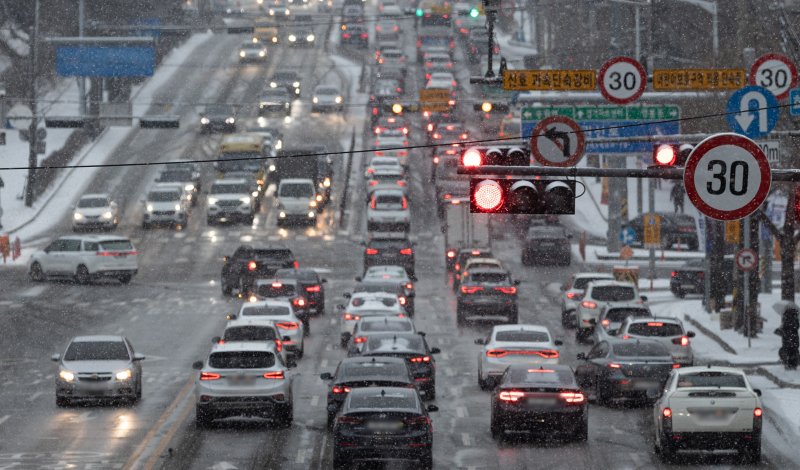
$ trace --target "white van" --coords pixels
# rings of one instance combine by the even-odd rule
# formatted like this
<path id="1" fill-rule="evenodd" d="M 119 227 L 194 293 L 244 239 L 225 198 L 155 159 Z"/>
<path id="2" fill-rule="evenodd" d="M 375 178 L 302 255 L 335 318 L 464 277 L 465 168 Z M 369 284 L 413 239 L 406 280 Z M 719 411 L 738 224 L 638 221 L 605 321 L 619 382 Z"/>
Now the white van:
<path id="1" fill-rule="evenodd" d="M 78 283 L 85 284 L 96 278 L 103 277 L 114 277 L 124 284 L 129 283 L 134 275 L 138 272 L 138 253 L 129 239 L 117 236 L 65 236 L 55 240 L 46 247 L 33 255 L 29 264 L 29 276 L 32 281 L 43 281 L 50 277 L 65 277 L 75 279 Z"/>

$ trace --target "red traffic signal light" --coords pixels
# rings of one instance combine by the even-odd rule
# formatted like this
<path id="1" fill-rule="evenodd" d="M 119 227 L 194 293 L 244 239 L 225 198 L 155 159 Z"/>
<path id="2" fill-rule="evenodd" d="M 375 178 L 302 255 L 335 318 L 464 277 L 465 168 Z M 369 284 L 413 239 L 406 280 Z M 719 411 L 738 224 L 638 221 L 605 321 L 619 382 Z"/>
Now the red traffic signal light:
<path id="1" fill-rule="evenodd" d="M 483 154 L 479 149 L 475 148 L 468 148 L 462 155 L 462 166 L 474 167 L 479 166 L 483 163 Z"/>
<path id="2" fill-rule="evenodd" d="M 653 163 L 658 166 L 672 166 L 678 161 L 678 149 L 673 144 L 659 144 L 654 147 L 653 159 Z"/>
<path id="3" fill-rule="evenodd" d="M 519 147 L 469 147 L 464 150 L 462 154 L 461 162 L 463 166 L 488 166 L 492 165 L 511 166 L 530 166 L 530 152 L 526 149 Z"/>
<path id="4" fill-rule="evenodd" d="M 569 180 L 511 179 L 475 178 L 470 179 L 470 209 L 472 213 L 534 214 L 575 214 L 575 180 Z"/>

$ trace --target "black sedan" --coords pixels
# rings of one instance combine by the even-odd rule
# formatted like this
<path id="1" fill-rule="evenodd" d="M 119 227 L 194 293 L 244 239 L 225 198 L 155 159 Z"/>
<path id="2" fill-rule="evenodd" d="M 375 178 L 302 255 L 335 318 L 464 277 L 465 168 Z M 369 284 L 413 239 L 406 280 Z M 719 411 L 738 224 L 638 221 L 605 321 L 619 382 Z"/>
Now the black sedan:
<path id="1" fill-rule="evenodd" d="M 258 110 L 259 116 L 266 116 L 274 113 L 286 115 L 291 115 L 291 108 L 294 95 L 289 93 L 285 88 L 271 88 L 264 90 L 259 98 L 259 108 Z"/>
<path id="2" fill-rule="evenodd" d="M 333 425 L 335 417 L 349 393 L 354 389 L 368 387 L 387 387 L 416 388 L 416 384 L 403 359 L 390 357 L 378 358 L 351 357 L 343 359 L 339 364 L 334 374 L 326 372 L 320 375 L 321 379 L 328 382 L 327 406 L 327 424 L 330 429 Z"/>
<path id="3" fill-rule="evenodd" d="M 507 431 L 526 431 L 540 435 L 550 435 L 555 432 L 578 441 L 586 441 L 588 436 L 588 400 L 577 383 L 572 368 L 564 365 L 553 365 L 539 366 L 520 364 L 509 366 L 500 378 L 492 394 L 490 430 L 493 438 L 501 439 Z"/>
<path id="4" fill-rule="evenodd" d="M 223 105 L 210 105 L 205 107 L 200 113 L 200 133 L 210 133 L 216 131 L 231 133 L 236 131 L 236 110 L 233 106 L 221 104 Z"/>
<path id="5" fill-rule="evenodd" d="M 457 302 L 456 317 L 459 324 L 463 323 L 468 315 L 488 315 L 505 316 L 508 323 L 518 323 L 517 286 L 521 283 L 517 280 L 512 280 L 510 273 L 501 268 L 479 267 L 471 270 L 465 279 L 461 279 L 459 288 L 457 292 Z"/>
<path id="6" fill-rule="evenodd" d="M 612 398 L 625 397 L 654 399 L 658 397 L 672 369 L 678 367 L 667 348 L 655 340 L 638 339 L 640 340 L 611 340 L 598 342 L 587 354 L 580 353 L 576 356 L 580 362 L 576 369 L 576 375 L 578 382 L 584 390 L 593 390 L 598 404 L 604 405 Z"/>
<path id="7" fill-rule="evenodd" d="M 435 405 L 424 406 L 417 391 L 409 388 L 383 387 L 372 387 L 352 390 L 345 401 L 336 419 L 333 429 L 333 469 L 348 468 L 353 460 L 366 459 L 395 459 L 416 460 L 420 463 L 416 468 L 429 469 L 433 468 L 433 439 L 431 418 L 428 413 L 438 411 Z"/>
<path id="8" fill-rule="evenodd" d="M 373 238 L 365 244 L 363 267 L 365 272 L 370 266 L 389 265 L 400 266 L 404 268 L 410 277 L 415 275 L 415 261 L 413 243 L 405 238 Z"/>
<path id="9" fill-rule="evenodd" d="M 521 259 L 522 264 L 528 266 L 536 263 L 541 264 L 551 264 L 567 266 L 571 264 L 571 246 L 570 241 L 572 237 L 563 227 L 556 225 L 532 225 L 528 230 L 524 242 Z"/>
<path id="10" fill-rule="evenodd" d="M 361 357 L 397 357 L 405 360 L 418 387 L 428 400 L 435 398 L 435 377 L 436 367 L 433 355 L 440 353 L 439 347 L 430 348 L 423 335 L 416 333 L 380 333 L 369 336 L 361 351 Z"/>
<path id="11" fill-rule="evenodd" d="M 302 78 L 298 72 L 293 70 L 282 70 L 274 73 L 268 81 L 269 88 L 285 88 L 290 95 L 299 97 L 301 94 L 301 82 Z"/>
<path id="12" fill-rule="evenodd" d="M 694 251 L 698 251 L 699 245 L 696 223 L 694 217 L 688 215 L 663 212 L 656 213 L 660 218 L 661 247 L 668 250 L 677 244 L 683 244 L 687 245 L 689 250 Z M 628 225 L 635 232 L 635 240 L 633 244 L 639 246 L 643 244 L 643 216 L 638 216 L 630 221 Z"/>
<path id="13" fill-rule="evenodd" d="M 671 272 L 670 283 L 670 290 L 676 297 L 683 298 L 687 293 L 702 294 L 705 288 L 705 284 L 706 268 L 704 259 L 694 259 L 685 262 L 683 265 Z M 722 277 L 728 278 L 722 283 L 726 288 L 726 295 L 732 294 L 733 283 L 732 274 L 734 271 L 734 262 L 732 256 L 726 256 L 723 261 Z"/>
<path id="14" fill-rule="evenodd" d="M 327 279 L 321 278 L 315 270 L 310 268 L 301 268 L 299 269 L 281 269 L 276 272 L 275 276 L 279 278 L 296 279 L 301 291 L 302 296 L 307 300 L 307 309 L 317 315 L 324 315 L 325 301 L 325 291 L 324 284 L 327 283 Z"/>

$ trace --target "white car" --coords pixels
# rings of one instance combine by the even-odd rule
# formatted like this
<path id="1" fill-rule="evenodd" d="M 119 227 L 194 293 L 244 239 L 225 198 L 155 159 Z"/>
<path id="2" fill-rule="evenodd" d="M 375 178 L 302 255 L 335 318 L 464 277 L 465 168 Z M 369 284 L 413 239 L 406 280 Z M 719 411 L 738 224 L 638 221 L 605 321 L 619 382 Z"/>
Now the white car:
<path id="1" fill-rule="evenodd" d="M 100 228 L 108 230 L 115 229 L 119 223 L 120 213 L 117 203 L 113 201 L 108 194 L 85 194 L 79 200 L 73 210 L 73 220 L 72 224 L 74 232 L 84 229 Z"/>
<path id="2" fill-rule="evenodd" d="M 398 158 L 391 156 L 373 156 L 368 163 L 365 173 L 365 177 L 369 178 L 377 172 L 386 171 L 402 175 L 404 173 L 404 169 L 401 164 Z"/>
<path id="3" fill-rule="evenodd" d="M 382 168 L 379 167 L 370 174 L 366 186 L 367 190 L 366 192 L 368 201 L 375 191 L 387 189 L 400 190 L 406 197 L 408 194 L 408 183 L 405 177 L 405 171 L 401 168 L 392 168 L 394 167 Z"/>
<path id="4" fill-rule="evenodd" d="M 293 419 L 293 407 L 292 378 L 287 374 L 289 366 L 284 363 L 274 344 L 247 342 L 232 342 L 214 345 L 206 361 L 198 361 L 193 364 L 193 368 L 199 371 L 195 383 L 196 423 L 200 427 L 208 426 L 215 418 L 223 418 L 233 416 L 256 416 L 268 418 L 282 427 L 289 427 Z"/>
<path id="5" fill-rule="evenodd" d="M 602 308 L 609 305 L 646 301 L 646 297 L 640 297 L 637 287 L 632 283 L 617 281 L 607 281 L 603 280 L 588 283 L 583 297 L 577 308 L 576 317 L 578 324 L 576 331 L 576 340 L 580 342 L 585 341 L 592 333 Z"/>
<path id="6" fill-rule="evenodd" d="M 55 240 L 42 250 L 33 254 L 29 263 L 29 276 L 32 281 L 42 281 L 50 277 L 61 277 L 74 278 L 78 283 L 85 284 L 96 278 L 103 277 L 115 278 L 124 284 L 129 283 L 134 275 L 138 273 L 138 253 L 130 240 L 126 238 L 117 236 L 65 236 Z"/>
<path id="7" fill-rule="evenodd" d="M 266 300 L 260 301 L 252 301 L 244 303 L 240 308 L 238 315 L 228 315 L 228 320 L 235 320 L 239 318 L 255 318 L 272 321 L 279 330 L 283 336 L 288 336 L 289 340 L 283 340 L 283 346 L 295 354 L 297 358 L 302 358 L 304 351 L 304 327 L 303 323 L 297 315 L 295 315 L 292 305 L 288 301 Z"/>
<path id="8" fill-rule="evenodd" d="M 726 449 L 737 450 L 742 458 L 749 463 L 754 464 L 760 462 L 763 413 L 760 390 L 753 388 L 743 371 L 733 368 L 710 366 L 681 368 L 673 370 L 666 383 L 663 394 L 653 407 L 656 450 L 664 461 L 671 461 L 679 449 Z"/>
<path id="9" fill-rule="evenodd" d="M 191 201 L 187 199 L 184 188 L 177 185 L 166 185 L 158 184 L 151 187 L 143 201 L 144 209 L 144 214 L 142 224 L 142 228 L 146 229 L 155 224 L 161 224 L 179 226 L 187 224 Z"/>
<path id="10" fill-rule="evenodd" d="M 351 352 L 355 350 L 360 351 L 362 345 L 366 342 L 367 338 L 370 334 L 395 332 L 400 333 L 416 333 L 417 331 L 411 318 L 407 317 L 393 317 L 387 316 L 379 317 L 365 316 L 358 320 L 355 324 L 352 334 L 349 349 Z"/>
<path id="11" fill-rule="evenodd" d="M 240 221 L 249 225 L 253 223 L 255 216 L 255 199 L 259 194 L 252 195 L 252 183 L 243 178 L 227 178 L 214 181 L 208 193 L 207 224 L 211 224 L 223 221 Z"/>
<path id="12" fill-rule="evenodd" d="M 281 226 L 286 223 L 304 223 L 314 225 L 317 219 L 318 204 L 316 198 L 317 194 L 315 185 L 313 180 L 309 179 L 284 179 L 280 181 L 276 194 L 278 213 L 277 225 Z"/>
<path id="13" fill-rule="evenodd" d="M 374 152 L 374 156 L 381 156 L 396 157 L 403 168 L 408 169 L 409 165 L 408 161 L 409 153 L 408 149 L 409 143 L 407 136 L 402 134 L 402 132 L 396 133 L 384 132 L 376 136 L 375 145 L 376 150 Z"/>
<path id="14" fill-rule="evenodd" d="M 319 85 L 313 90 L 311 112 L 318 112 L 329 111 L 342 112 L 344 109 L 344 97 L 341 91 L 338 87 L 327 85 Z"/>
<path id="15" fill-rule="evenodd" d="M 559 348 L 564 342 L 553 339 L 547 327 L 537 325 L 516 324 L 512 325 L 495 325 L 488 337 L 475 340 L 476 344 L 484 346 L 478 355 L 478 384 L 483 389 L 487 388 L 489 378 L 499 378 L 508 366 L 514 364 L 529 364 L 533 365 L 550 364 L 558 364 L 560 355 Z"/>
<path id="16" fill-rule="evenodd" d="M 365 317 L 382 317 L 387 316 L 402 317 L 406 316 L 405 308 L 400 304 L 397 295 L 381 292 L 361 292 L 352 295 L 347 306 L 341 305 L 339 307 L 342 312 L 340 323 L 341 346 L 346 347 L 352 335 L 356 322 Z"/>
<path id="17" fill-rule="evenodd" d="M 404 267 L 395 265 L 376 265 L 367 268 L 364 274 L 361 278 L 355 278 L 359 282 L 363 281 L 367 282 L 371 281 L 382 282 L 395 282 L 403 285 L 405 289 L 410 290 L 414 289 L 413 279 L 408 274 Z"/>
<path id="18" fill-rule="evenodd" d="M 382 189 L 374 192 L 370 199 L 367 212 L 367 231 L 375 231 L 410 232 L 410 212 L 407 199 L 403 191 L 395 189 Z"/>
<path id="19" fill-rule="evenodd" d="M 586 287 L 589 282 L 603 280 L 613 280 L 615 279 L 611 273 L 602 273 L 580 272 L 572 275 L 568 281 L 562 286 L 561 290 L 563 294 L 561 297 L 561 311 L 562 327 L 576 326 L 575 313 L 582 298 Z"/>
<path id="20" fill-rule="evenodd" d="M 223 332 L 222 336 L 212 338 L 212 343 L 217 344 L 222 344 L 232 342 L 247 342 L 270 343 L 275 345 L 276 351 L 280 353 L 284 361 L 288 363 L 290 357 L 288 349 L 283 346 L 284 341 L 291 341 L 291 338 L 283 334 L 277 327 L 274 321 L 270 320 L 266 320 L 258 317 L 246 317 L 228 321 Z"/>
<path id="21" fill-rule="evenodd" d="M 483 258 L 479 257 L 477 258 L 471 258 L 467 259 L 461 269 L 455 272 L 453 283 L 453 290 L 457 291 L 460 285 L 460 280 L 467 277 L 471 268 L 481 268 L 486 267 L 490 268 L 505 269 L 501 261 L 495 258 Z"/>
<path id="22" fill-rule="evenodd" d="M 634 339 L 645 338 L 661 342 L 670 352 L 674 361 L 684 367 L 693 365 L 694 361 L 693 351 L 690 338 L 695 337 L 695 333 L 691 331 L 686 331 L 681 320 L 672 317 L 638 318 L 628 317 L 617 330 L 616 337 L 622 339 Z"/>
<path id="23" fill-rule="evenodd" d="M 653 315 L 648 306 L 640 304 L 631 303 L 629 304 L 616 304 L 603 307 L 599 315 L 598 320 L 593 332 L 594 343 L 610 339 L 618 339 L 622 337 L 617 335 L 620 328 L 628 318 L 649 321 L 653 319 Z M 647 337 L 645 334 L 641 337 Z"/>

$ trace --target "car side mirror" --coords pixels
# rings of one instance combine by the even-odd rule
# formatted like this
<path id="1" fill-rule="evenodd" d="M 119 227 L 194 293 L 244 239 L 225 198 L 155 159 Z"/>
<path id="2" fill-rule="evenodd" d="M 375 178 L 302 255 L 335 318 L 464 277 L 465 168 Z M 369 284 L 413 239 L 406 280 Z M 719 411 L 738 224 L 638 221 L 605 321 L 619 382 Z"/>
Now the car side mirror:
<path id="1" fill-rule="evenodd" d="M 341 296 L 343 296 L 343 298 L 350 299 L 352 295 L 351 293 L 345 293 Z"/>
<path id="2" fill-rule="evenodd" d="M 220 342 L 221 341 L 221 337 L 217 336 L 213 337 L 212 338 L 212 344 L 215 344 Z"/>
<path id="3" fill-rule="evenodd" d="M 338 310 L 343 310 L 345 309 L 345 305 L 341 304 L 336 305 L 336 307 Z"/>
<path id="4" fill-rule="evenodd" d="M 687 337 L 690 338 L 694 338 L 696 335 L 697 334 L 693 331 L 688 331 L 686 334 Z"/>
<path id="5" fill-rule="evenodd" d="M 61 355 L 57 353 L 58 354 L 53 354 L 51 357 L 51 361 L 56 362 L 60 361 Z"/>
<path id="6" fill-rule="evenodd" d="M 440 348 L 436 347 L 434 347 L 430 349 L 430 354 L 439 354 L 441 352 Z"/>
<path id="7" fill-rule="evenodd" d="M 581 352 L 576 355 L 576 359 L 579 360 L 586 360 L 586 354 Z"/>
<path id="8" fill-rule="evenodd" d="M 358 276 L 354 278 L 356 282 L 361 282 L 362 278 L 361 276 Z"/>
<path id="9" fill-rule="evenodd" d="M 197 361 L 192 364 L 192 368 L 196 370 L 201 370 L 203 367 L 203 362 L 201 361 Z"/>
<path id="10" fill-rule="evenodd" d="M 640 300 L 641 298 L 642 302 L 646 302 L 648 301 L 648 297 L 646 296 L 640 296 Z"/>
<path id="11" fill-rule="evenodd" d="M 514 280 L 513 284 L 516 286 L 519 286 L 521 283 L 521 281 L 519 280 Z"/>
<path id="12" fill-rule="evenodd" d="M 562 340 L 557 340 L 559 339 L 555 340 L 554 339 L 554 344 L 557 346 L 562 346 L 564 344 Z"/>
<path id="13" fill-rule="evenodd" d="M 426 408 L 428 412 L 437 412 L 439 411 L 439 407 L 435 405 L 431 404 L 428 404 Z"/>
<path id="14" fill-rule="evenodd" d="M 486 343 L 485 339 L 483 338 L 479 338 L 474 341 L 474 343 L 477 345 L 485 345 Z"/>
<path id="15" fill-rule="evenodd" d="M 146 359 L 146 355 L 145 357 L 144 355 L 139 353 L 135 353 L 133 359 L 134 362 L 142 361 Z"/>
<path id="16" fill-rule="evenodd" d="M 762 391 L 759 389 L 753 389 L 753 390 L 756 394 L 757 396 L 761 397 L 762 395 Z"/>

